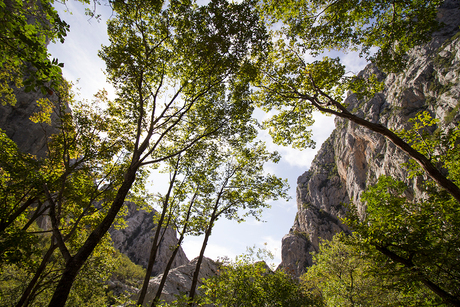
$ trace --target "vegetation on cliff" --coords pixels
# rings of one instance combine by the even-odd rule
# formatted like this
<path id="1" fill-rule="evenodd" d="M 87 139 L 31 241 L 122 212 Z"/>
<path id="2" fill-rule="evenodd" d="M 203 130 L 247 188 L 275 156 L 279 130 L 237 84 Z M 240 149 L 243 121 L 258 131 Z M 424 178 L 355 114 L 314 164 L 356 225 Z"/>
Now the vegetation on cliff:
<path id="1" fill-rule="evenodd" d="M 104 91 L 99 92 L 92 103 L 75 101 L 70 86 L 61 78 L 58 61 L 48 59 L 45 41 L 64 38 L 67 27 L 52 7 L 52 1 L 0 1 L 2 28 L 1 32 L 0 89 L 3 103 L 14 104 L 14 86 L 30 91 L 40 88 L 46 97 L 37 101 L 40 112 L 31 115 L 31 120 L 43 125 L 53 123 L 60 132 L 47 140 L 47 157 L 39 159 L 23 152 L 2 131 L 0 161 L 0 267 L 2 287 L 0 302 L 5 305 L 103 306 L 115 299 L 105 292 L 105 283 L 116 267 L 116 261 L 128 262 L 114 255 L 108 232 L 129 200 L 142 205 L 153 199 L 163 210 L 159 212 L 150 262 L 138 302 L 142 305 L 161 235 L 161 226 L 178 229 L 181 237 L 176 252 L 184 235 L 205 233 L 205 239 L 186 303 L 192 306 L 201 300 L 222 305 L 270 306 L 445 305 L 460 306 L 458 233 L 460 221 L 458 128 L 426 135 L 427 128 L 434 123 L 425 112 L 415 120 L 413 129 L 398 132 L 349 110 L 342 99 L 349 89 L 362 98 L 371 98 L 385 86 L 377 76 L 360 77 L 348 75 L 339 59 L 326 57 L 306 63 L 309 52 L 317 56 L 327 49 L 358 50 L 385 72 L 399 73 L 405 69 L 408 50 L 429 40 L 432 32 L 440 28 L 435 18 L 440 1 L 350 1 L 340 0 L 272 1 L 231 3 L 224 0 L 213 0 L 201 7 L 193 1 L 159 1 L 128 0 L 110 2 L 115 14 L 108 24 L 110 45 L 102 47 L 100 55 L 107 65 L 107 77 L 116 89 L 117 98 L 110 100 Z M 276 143 L 298 147 L 314 146 L 308 127 L 313 123 L 312 111 L 316 110 L 345 119 L 383 135 L 412 159 L 407 166 L 414 176 L 426 176 L 421 198 L 408 197 L 405 184 L 390 177 L 382 177 L 375 186 L 369 186 L 361 199 L 367 206 L 366 214 L 352 214 L 347 221 L 355 233 L 350 237 L 341 236 L 323 245 L 316 257 L 316 265 L 307 272 L 303 289 L 287 272 L 268 273 L 263 265 L 246 262 L 229 264 L 217 277 L 205 282 L 203 299 L 195 295 L 201 258 L 214 225 L 221 216 L 242 221 L 246 215 L 258 216 L 269 200 L 285 196 L 285 181 L 263 172 L 263 164 L 279 158 L 256 141 L 257 125 L 252 116 L 255 106 L 277 113 L 265 124 Z M 171 176 L 169 190 L 163 195 L 152 196 L 145 190 L 149 169 L 164 168 Z M 130 283 L 142 273 L 133 267 L 117 277 Z M 282 22 L 281 30 L 270 32 L 268 27 L 275 22 Z M 160 291 L 152 305 L 159 304 Z"/>

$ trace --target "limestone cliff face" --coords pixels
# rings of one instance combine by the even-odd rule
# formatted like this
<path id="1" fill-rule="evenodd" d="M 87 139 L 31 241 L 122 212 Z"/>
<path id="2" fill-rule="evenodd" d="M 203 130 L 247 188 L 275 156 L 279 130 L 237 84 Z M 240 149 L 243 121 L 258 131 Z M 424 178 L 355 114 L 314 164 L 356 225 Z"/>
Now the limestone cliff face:
<path id="1" fill-rule="evenodd" d="M 19 89 L 15 89 L 15 94 L 17 101 L 14 106 L 8 105 L 0 105 L 0 129 L 4 130 L 8 137 L 14 141 L 22 152 L 29 153 L 43 158 L 47 152 L 46 144 L 49 137 L 58 132 L 56 126 L 57 116 L 53 115 L 51 118 L 54 124 L 50 125 L 32 122 L 29 118 L 35 113 L 39 111 L 36 101 L 41 98 L 47 98 L 52 101 L 56 99 L 55 95 L 43 95 L 39 92 L 25 92 Z"/>
<path id="2" fill-rule="evenodd" d="M 359 201 L 361 194 L 367 186 L 374 183 L 380 175 L 389 175 L 404 180 L 414 187 L 413 196 L 418 196 L 417 181 L 408 182 L 406 171 L 401 166 L 408 158 L 390 142 L 378 134 L 350 122 L 337 118 L 335 122 L 336 128 L 322 146 L 312 163 L 311 168 L 298 178 L 297 187 L 297 202 L 298 212 L 293 226 L 282 242 L 282 262 L 280 266 L 294 272 L 298 277 L 306 271 L 306 267 L 312 264 L 311 252 L 317 251 L 320 239 L 330 240 L 334 234 L 340 231 L 350 231 L 338 220 L 345 215 L 345 208 L 341 205 L 353 199 L 357 205 L 360 213 L 365 212 L 365 207 Z M 371 64 L 359 74 L 365 77 L 374 74 L 386 82 L 384 91 L 367 100 L 358 100 L 355 94 L 349 95 L 345 102 L 350 111 L 373 122 L 377 122 L 396 130 L 408 127 L 408 120 L 421 111 L 428 110 L 433 116 L 441 121 L 440 126 L 447 129 L 460 120 L 460 34 L 459 30 L 460 18 L 459 1 L 445 1 L 438 14 L 439 19 L 446 24 L 443 30 L 434 34 L 432 41 L 411 51 L 407 69 L 402 73 L 385 75 Z"/>
<path id="3" fill-rule="evenodd" d="M 190 289 L 198 258 L 195 258 L 188 263 L 180 266 L 170 271 L 166 279 L 166 282 L 161 295 L 160 299 L 169 302 L 176 300 L 178 295 L 186 294 Z M 200 269 L 197 287 L 197 290 L 202 284 L 201 280 L 209 278 L 216 275 L 220 265 L 211 259 L 204 257 Z M 146 297 L 144 302 L 144 306 L 150 306 L 152 301 L 156 294 L 159 285 L 163 276 L 163 274 L 149 280 L 149 284 Z M 136 294 L 133 298 L 137 299 Z"/>
<path id="4" fill-rule="evenodd" d="M 130 258 L 134 263 L 146 268 L 148 263 L 151 248 L 156 225 L 154 224 L 153 219 L 155 211 L 148 212 L 144 210 L 138 210 L 137 205 L 133 203 L 126 203 L 128 208 L 128 213 L 124 218 L 128 227 L 121 229 L 111 228 L 109 231 L 115 247 Z M 158 252 L 151 276 L 154 276 L 163 273 L 166 266 L 172 253 L 172 250 L 177 244 L 176 232 L 172 229 L 168 228 L 165 232 L 160 244 Z M 181 247 L 173 263 L 173 268 L 189 262 Z"/>

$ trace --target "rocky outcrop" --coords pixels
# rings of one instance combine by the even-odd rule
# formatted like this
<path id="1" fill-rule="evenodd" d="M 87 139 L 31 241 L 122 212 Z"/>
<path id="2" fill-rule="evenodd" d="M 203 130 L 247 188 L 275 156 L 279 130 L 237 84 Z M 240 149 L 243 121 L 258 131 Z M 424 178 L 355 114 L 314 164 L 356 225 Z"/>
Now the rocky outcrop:
<path id="1" fill-rule="evenodd" d="M 198 258 L 196 258 L 191 261 L 170 271 L 167 277 L 160 299 L 169 302 L 176 300 L 179 295 L 187 294 L 190 289 Z M 200 269 L 197 289 L 202 285 L 201 280 L 209 278 L 216 275 L 218 270 L 219 264 L 211 259 L 204 257 Z M 144 306 L 150 306 L 151 303 L 156 294 L 156 292 L 163 276 L 162 274 L 150 280 L 146 297 L 144 302 Z"/>
<path id="2" fill-rule="evenodd" d="M 128 211 L 124 219 L 127 225 L 127 228 L 119 229 L 113 227 L 109 230 L 114 246 L 122 253 L 128 256 L 132 262 L 146 268 L 148 263 L 151 248 L 156 225 L 153 220 L 156 211 L 153 208 L 149 213 L 145 210 L 139 210 L 136 204 L 132 203 L 126 203 Z M 176 236 L 176 232 L 171 228 L 167 228 L 163 233 L 163 229 L 161 233 L 163 237 L 161 241 L 152 272 L 153 277 L 163 272 L 172 253 L 172 249 L 177 245 L 178 240 Z M 180 266 L 189 262 L 181 247 L 176 256 L 172 266 L 173 268 Z"/>
<path id="3" fill-rule="evenodd" d="M 358 212 L 363 213 L 366 208 L 359 202 L 361 194 L 367 186 L 375 183 L 380 175 L 389 175 L 409 183 L 413 188 L 412 198 L 420 196 L 416 184 L 421 178 L 409 181 L 405 169 L 401 166 L 408 158 L 390 142 L 381 136 L 367 129 L 342 119 L 336 118 L 336 128 L 322 146 L 314 160 L 310 169 L 298 178 L 297 187 L 297 204 L 298 212 L 289 234 L 283 238 L 281 267 L 289 270 L 300 276 L 312 262 L 311 252 L 317 251 L 321 239 L 329 240 L 338 231 L 350 231 L 339 220 L 347 212 L 343 205 L 352 202 L 357 205 Z M 427 44 L 413 49 L 410 54 L 407 68 L 403 73 L 384 75 L 374 65 L 369 65 L 359 74 L 364 77 L 375 74 L 385 82 L 385 90 L 370 99 L 359 100 L 355 94 L 349 95 L 345 101 L 350 111 L 373 122 L 378 122 L 394 130 L 408 128 L 408 121 L 421 111 L 428 110 L 435 118 L 439 119 L 441 128 L 447 129 L 460 120 L 460 34 L 459 30 L 460 18 L 459 1 L 445 1 L 438 14 L 439 19 L 447 25 L 441 31 L 434 33 L 432 41 Z"/>
<path id="4" fill-rule="evenodd" d="M 40 92 L 25 92 L 21 89 L 15 89 L 14 91 L 17 101 L 14 105 L 0 105 L 0 129 L 4 130 L 8 137 L 14 141 L 22 152 L 42 157 L 46 156 L 47 150 L 46 145 L 49 137 L 58 132 L 56 127 L 57 117 L 54 113 L 51 118 L 53 124 L 49 125 L 44 123 L 35 123 L 30 120 L 31 115 L 40 110 L 36 102 L 39 98 L 47 98 L 52 101 L 56 99 L 56 95 L 44 95 Z"/>

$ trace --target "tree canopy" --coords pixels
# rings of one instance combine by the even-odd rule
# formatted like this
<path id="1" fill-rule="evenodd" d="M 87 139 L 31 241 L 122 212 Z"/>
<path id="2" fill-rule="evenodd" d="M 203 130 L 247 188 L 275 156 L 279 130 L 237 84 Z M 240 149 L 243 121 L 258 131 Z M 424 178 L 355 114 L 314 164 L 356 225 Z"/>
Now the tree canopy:
<path id="1" fill-rule="evenodd" d="M 351 1 L 341 0 L 309 0 L 293 1 L 285 0 L 277 1 L 268 0 L 262 2 L 261 9 L 268 22 L 282 22 L 284 26 L 281 32 L 289 39 L 294 40 L 299 47 L 317 56 L 327 50 L 359 51 L 361 55 L 374 62 L 382 69 L 388 71 L 400 71 L 404 66 L 405 56 L 410 49 L 429 40 L 432 33 L 441 27 L 436 20 L 437 9 L 443 1 L 439 0 L 420 1 L 416 0 L 401 0 L 393 1 L 375 0 L 371 1 L 355 0 Z"/>
<path id="2" fill-rule="evenodd" d="M 439 134 L 430 140 L 421 130 L 434 121 L 422 114 L 414 122 L 414 130 L 397 132 L 352 113 L 342 101 L 347 89 L 357 92 L 361 98 L 369 98 L 384 87 L 379 77 L 362 78 L 348 75 L 339 58 L 324 57 L 306 63 L 307 54 L 318 56 L 330 49 L 358 51 L 385 72 L 399 72 L 404 68 L 408 49 L 428 40 L 439 25 L 435 18 L 440 1 L 401 0 L 391 1 L 330 0 L 272 1 L 234 3 L 223 0 L 213 0 L 201 6 L 190 0 L 156 1 L 132 0 L 111 1 L 115 16 L 108 21 L 109 45 L 103 46 L 99 54 L 107 66 L 107 77 L 116 90 L 116 98 L 110 101 L 104 91 L 98 92 L 93 103 L 76 102 L 69 86 L 60 76 L 60 62 L 48 58 L 46 42 L 64 39 L 68 26 L 52 7 L 53 1 L 30 1 L 0 0 L 0 51 L 0 97 L 3 103 L 15 104 L 13 87 L 55 92 L 56 101 L 41 99 L 36 103 L 43 110 L 30 118 L 36 122 L 50 123 L 50 113 L 55 112 L 59 133 L 49 138 L 47 158 L 39 159 L 19 152 L 14 143 L 1 132 L 0 175 L 0 270 L 5 278 L 18 277 L 13 285 L 1 293 L 10 299 L 19 288 L 23 294 L 15 304 L 22 307 L 34 301 L 53 306 L 78 305 L 86 301 L 105 302 L 102 286 L 90 290 L 87 285 L 105 280 L 114 266 L 108 230 L 122 211 L 126 200 L 146 201 L 145 183 L 151 169 L 164 165 L 172 175 L 169 190 L 156 200 L 163 205 L 152 249 L 154 259 L 161 226 L 173 225 L 181 231 L 179 245 L 185 234 L 205 234 L 200 260 L 215 222 L 222 217 L 243 221 L 246 216 L 259 217 L 269 200 L 285 196 L 285 182 L 263 171 L 263 163 L 278 160 L 278 154 L 268 152 L 263 144 L 255 142 L 257 124 L 251 117 L 255 107 L 278 112 L 264 124 L 276 143 L 302 148 L 315 146 L 308 128 L 313 124 L 313 110 L 347 119 L 383 135 L 413 159 L 408 165 L 416 176 L 428 174 L 437 184 L 428 181 L 425 187 L 426 199 L 415 200 L 407 198 L 405 184 L 384 176 L 362 196 L 369 210 L 365 217 L 351 216 L 348 221 L 356 231 L 353 239 L 326 243 L 307 279 L 315 283 L 312 296 L 306 297 L 294 279 L 280 271 L 270 274 L 263 265 L 244 262 L 231 264 L 222 269 L 222 274 L 206 284 L 212 303 L 235 305 L 299 305 L 328 302 L 335 305 L 380 304 L 386 297 L 396 304 L 406 304 L 411 294 L 425 304 L 440 301 L 458 306 L 458 204 L 460 200 L 459 177 L 458 129 Z M 50 229 L 40 230 L 35 223 L 45 215 L 49 217 Z M 200 264 L 199 260 L 189 296 L 193 302 Z M 423 284 L 440 298 L 433 298 L 419 291 Z M 269 32 L 267 27 L 281 21 L 281 30 Z M 385 269 L 385 275 L 376 273 L 376 264 Z"/>

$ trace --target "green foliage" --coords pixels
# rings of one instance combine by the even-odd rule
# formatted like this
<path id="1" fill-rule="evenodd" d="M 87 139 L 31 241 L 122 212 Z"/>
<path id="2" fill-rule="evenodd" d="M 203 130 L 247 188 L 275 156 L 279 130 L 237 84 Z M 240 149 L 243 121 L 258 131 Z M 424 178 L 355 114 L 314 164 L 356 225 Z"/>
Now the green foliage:
<path id="1" fill-rule="evenodd" d="M 88 260 L 74 283 L 67 305 L 70 306 L 107 306 L 109 298 L 106 283 L 108 279 L 116 269 L 115 260 L 112 256 L 114 252 L 111 241 L 106 238 Z M 43 256 L 48 248 L 49 236 L 42 237 L 38 234 L 34 234 L 39 240 L 34 246 L 37 252 L 30 256 L 30 260 L 12 264 L 3 265 L 0 271 L 0 304 L 3 306 L 15 306 L 22 294 L 34 275 L 40 263 Z M 35 306 L 47 306 L 56 285 L 56 282 L 65 266 L 63 259 L 59 254 L 54 253 L 41 276 L 40 280 L 35 286 L 28 300 L 30 305 Z"/>
<path id="2" fill-rule="evenodd" d="M 34 252 L 38 238 L 27 231 L 28 220 L 27 215 L 33 214 L 33 208 L 29 208 L 32 203 L 40 193 L 40 177 L 38 173 L 40 169 L 40 164 L 30 155 L 21 153 L 18 149 L 16 144 L 0 129 L 0 146 L 2 149 L 0 153 L 0 258 L 0 267 L 5 264 L 27 262 Z"/>
<path id="3" fill-rule="evenodd" d="M 359 99 L 370 99 L 384 88 L 384 83 L 374 75 L 364 78 L 356 76 L 350 76 L 339 59 L 331 59 L 324 55 L 325 51 L 337 50 L 346 51 L 358 51 L 370 61 L 376 63 L 379 69 L 386 72 L 400 72 L 404 67 L 409 49 L 429 40 L 432 32 L 439 28 L 436 18 L 437 7 L 443 2 L 439 0 L 427 1 L 414 0 L 410 1 L 312 0 L 291 1 L 287 0 L 276 1 L 266 0 L 258 3 L 258 7 L 267 24 L 282 28 L 272 32 L 272 43 L 258 59 L 259 77 L 254 83 L 256 89 L 253 98 L 257 105 L 266 111 L 272 111 L 271 118 L 264 122 L 264 126 L 269 132 L 276 144 L 300 148 L 315 147 L 309 128 L 313 123 L 312 111 L 316 110 L 348 119 L 359 119 L 351 113 L 343 103 L 343 98 L 348 90 L 356 93 Z M 311 55 L 321 57 L 307 62 Z M 367 125 L 362 120 L 360 125 Z"/>
<path id="4" fill-rule="evenodd" d="M 339 58 L 324 57 L 320 60 L 315 60 L 309 63 L 303 60 L 308 52 L 303 51 L 291 41 L 287 42 L 284 37 L 279 37 L 269 48 L 266 55 L 257 62 L 260 68 L 258 78 L 253 82 L 257 89 L 252 96 L 253 101 L 266 112 L 272 112 L 272 116 L 263 123 L 263 128 L 268 129 L 273 141 L 277 144 L 301 149 L 310 147 L 314 148 L 311 131 L 307 129 L 314 123 L 313 111 L 320 111 L 324 114 L 335 115 L 342 117 L 349 118 L 349 114 L 343 102 L 346 93 L 350 90 L 357 93 L 360 98 L 372 97 L 383 88 L 383 83 L 377 80 L 375 74 L 365 79 L 361 77 L 350 77 L 346 75 L 345 66 L 341 63 Z"/>
<path id="5" fill-rule="evenodd" d="M 361 55 L 376 62 L 380 68 L 389 71 L 400 71 L 404 66 L 404 57 L 409 49 L 429 40 L 432 32 L 439 28 L 439 24 L 435 20 L 438 6 L 443 2 L 439 0 L 423 1 L 416 0 L 408 1 L 387 1 L 381 0 L 367 1 L 355 0 L 351 1 L 341 0 L 313 0 L 287 1 L 265 1 L 260 4 L 261 10 L 268 21 L 273 22 L 282 21 L 285 25 L 283 31 L 287 37 L 297 40 L 299 45 L 316 55 L 326 50 L 360 50 Z M 372 47 L 379 47 L 375 55 L 372 51 Z"/>
<path id="6" fill-rule="evenodd" d="M 308 269 L 307 273 L 302 276 L 302 283 L 312 297 L 316 298 L 323 303 L 316 306 L 364 306 L 439 306 L 432 294 L 418 282 L 409 282 L 403 279 L 400 272 L 388 271 L 386 267 L 380 264 L 386 260 L 380 253 L 371 247 L 365 247 L 361 244 L 357 244 L 357 238 L 349 237 L 342 233 L 338 233 L 331 241 L 323 241 L 320 245 L 320 251 L 313 256 L 314 265 Z"/>
<path id="7" fill-rule="evenodd" d="M 409 144 L 415 149 L 430 159 L 433 164 L 444 167 L 448 172 L 447 178 L 460 185 L 460 164 L 459 160 L 460 156 L 460 149 L 458 145 L 460 134 L 460 127 L 458 124 L 450 129 L 435 129 L 440 121 L 433 118 L 428 111 L 424 111 L 417 114 L 415 118 L 409 120 L 412 125 L 410 129 L 398 131 L 398 134 Z M 411 177 L 423 174 L 419 166 L 413 159 L 407 165 L 411 173 Z"/>
<path id="8" fill-rule="evenodd" d="M 345 79 L 347 84 L 347 88 L 357 95 L 358 99 L 365 99 L 367 100 L 373 97 L 376 93 L 384 91 L 384 82 L 379 82 L 376 75 L 372 75 L 367 78 L 359 77 L 350 77 Z"/>
<path id="9" fill-rule="evenodd" d="M 54 93 L 51 89 L 59 85 L 62 81 L 61 68 L 65 66 L 55 58 L 51 59 L 47 49 L 48 42 L 64 42 L 65 37 L 70 28 L 68 24 L 61 19 L 53 5 L 55 4 L 55 0 L 0 0 L 0 7 L 0 57 L 0 104 L 16 104 L 16 99 L 13 88 L 23 88 L 26 92 L 33 91 L 41 91 L 43 95 Z M 93 8 L 86 8 L 86 14 L 91 17 L 100 18 L 96 13 L 96 7 L 101 4 L 101 0 L 76 0 L 86 5 L 94 4 Z M 66 0 L 58 2 L 65 4 Z"/>
<path id="10" fill-rule="evenodd" d="M 35 274 L 39 277 L 32 287 L 28 300 L 39 306 L 48 304 L 50 297 L 65 266 L 66 252 L 72 254 L 76 252 L 89 234 L 104 216 L 109 201 L 113 198 L 114 192 L 111 188 L 116 188 L 120 181 L 120 170 L 124 165 L 112 159 L 116 154 L 122 162 L 124 157 L 120 153 L 121 146 L 111 142 L 104 133 L 110 127 L 110 123 L 105 121 L 103 113 L 95 108 L 76 107 L 70 114 L 65 106 L 56 101 L 43 101 L 44 109 L 35 119 L 44 125 L 52 112 L 57 119 L 55 123 L 60 129 L 60 133 L 50 137 L 48 144 L 48 156 L 41 159 L 20 152 L 15 144 L 1 130 L 0 139 L 2 147 L 0 163 L 0 241 L 1 277 L 6 286 L 2 298 L 5 306 L 15 303 L 31 281 Z M 78 306 L 106 301 L 104 281 L 110 276 L 113 266 L 111 243 L 106 236 L 94 251 L 76 279 L 68 304 Z M 73 106 L 79 106 L 73 100 L 69 84 L 63 82 L 55 88 L 58 98 Z M 53 237 L 61 239 L 60 256 L 55 252 L 46 257 L 47 251 L 57 249 L 54 239 L 52 246 L 47 246 L 51 233 Z M 39 229 L 34 222 L 48 218 L 52 225 L 50 229 Z M 138 184 L 142 184 L 142 176 L 139 176 Z M 37 273 L 42 265 L 44 270 Z M 42 215 L 47 211 L 46 217 Z"/>
<path id="11" fill-rule="evenodd" d="M 306 285 L 329 306 L 351 306 L 355 304 L 369 306 L 458 306 L 460 268 L 458 261 L 460 246 L 456 235 L 460 229 L 460 213 L 458 202 L 449 194 L 441 190 L 430 180 L 425 180 L 417 186 L 425 195 L 416 200 L 404 182 L 396 180 L 388 176 L 382 176 L 360 196 L 366 211 L 363 216 L 358 215 L 355 205 L 350 205 L 348 217 L 344 220 L 354 231 L 353 236 L 348 237 L 342 234 L 336 235 L 332 241 L 323 243 L 319 253 L 314 256 L 315 264 L 304 277 Z M 411 122 L 411 128 L 397 132 L 403 138 L 419 152 L 429 158 L 433 164 L 443 167 L 451 180 L 455 183 L 459 183 L 458 161 L 459 155 L 458 142 L 459 132 L 457 126 L 445 132 L 441 128 L 435 129 L 439 122 L 426 111 L 418 114 Z M 412 178 L 425 175 L 419 165 L 412 161 L 408 165 Z"/>
<path id="12" fill-rule="evenodd" d="M 48 41 L 58 41 L 63 42 L 69 27 L 65 22 L 61 20 L 57 12 L 52 5 L 54 1 L 41 1 L 1 0 L 0 5 L 0 18 L 2 26 L 0 32 L 0 84 L 1 104 L 14 104 L 16 100 L 10 85 L 14 84 L 18 88 L 25 86 L 25 91 L 40 90 L 44 93 L 48 92 L 49 81 L 60 83 L 62 63 L 58 63 L 56 59 L 50 60 L 46 46 Z"/>
<path id="13" fill-rule="evenodd" d="M 272 272 L 264 261 L 253 262 L 257 255 L 252 254 L 255 250 L 250 250 L 248 254 L 237 257 L 235 261 L 223 263 L 219 269 L 218 275 L 205 280 L 201 290 L 203 294 L 199 301 L 199 305 L 206 304 L 213 304 L 223 306 L 312 306 L 310 301 L 304 294 L 297 280 L 282 270 Z M 260 250 L 255 253 L 264 253 Z"/>
<path id="14" fill-rule="evenodd" d="M 366 217 L 362 221 L 356 216 L 348 220 L 348 224 L 355 230 L 362 243 L 373 246 L 393 261 L 385 263 L 388 267 L 396 273 L 401 265 L 407 270 L 403 273 L 399 272 L 405 279 L 410 280 L 420 281 L 426 284 L 433 283 L 449 294 L 442 298 L 447 302 L 452 299 L 448 296 L 459 297 L 459 285 L 460 267 L 457 259 L 460 246 L 456 236 L 460 228 L 460 213 L 457 202 L 443 192 L 430 191 L 428 199 L 416 201 L 418 202 L 409 201 L 405 195 L 407 188 L 403 182 L 397 181 L 389 177 L 380 177 L 376 185 L 368 188 L 361 200 L 367 204 Z"/>
<path id="15" fill-rule="evenodd" d="M 145 274 L 145 270 L 140 266 L 135 264 L 125 255 L 121 253 L 117 250 L 115 253 L 114 262 L 115 260 L 115 268 L 112 272 L 112 277 L 117 280 L 128 286 L 138 287 Z"/>
<path id="16" fill-rule="evenodd" d="M 233 219 L 243 223 L 246 217 L 251 216 L 259 220 L 264 208 L 270 208 L 269 200 L 275 200 L 281 197 L 286 198 L 287 181 L 270 174 L 264 174 L 263 165 L 268 162 L 278 162 L 279 154 L 268 152 L 263 143 L 246 144 L 236 140 L 233 144 L 225 145 L 221 143 L 212 144 L 202 156 L 203 160 L 195 158 L 194 165 L 196 172 L 191 180 L 199 180 L 192 183 L 197 187 L 198 194 L 192 211 L 197 219 L 197 224 L 191 228 L 192 233 L 199 234 L 204 232 L 213 225 L 216 220 L 222 216 L 228 219 Z"/>

